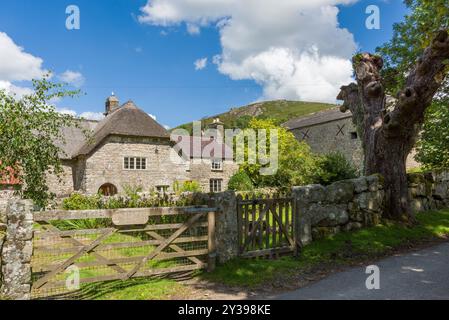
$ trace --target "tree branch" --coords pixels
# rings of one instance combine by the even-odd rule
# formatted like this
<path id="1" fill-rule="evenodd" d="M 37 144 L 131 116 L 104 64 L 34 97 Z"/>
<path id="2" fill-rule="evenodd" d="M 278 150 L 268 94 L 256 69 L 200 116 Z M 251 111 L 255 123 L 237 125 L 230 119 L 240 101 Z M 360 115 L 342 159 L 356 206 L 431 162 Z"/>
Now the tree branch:
<path id="1" fill-rule="evenodd" d="M 406 84 L 404 89 L 398 93 L 396 107 L 385 115 L 383 129 L 390 136 L 393 132 L 402 131 L 407 131 L 415 129 L 416 124 L 421 124 L 424 119 L 424 113 L 426 109 L 431 103 L 434 96 L 442 84 L 448 71 L 449 47 L 449 37 L 447 29 L 439 32 L 428 48 L 426 48 L 422 56 L 418 59 L 415 66 L 406 79 Z"/>
<path id="2" fill-rule="evenodd" d="M 357 129 L 359 135 L 363 141 L 364 130 L 363 129 L 364 111 L 363 104 L 362 104 L 359 96 L 358 87 L 356 83 L 352 83 L 346 86 L 342 86 L 339 94 L 337 97 L 338 100 L 342 100 L 344 103 L 340 107 L 340 111 L 344 113 L 349 110 L 352 114 L 352 120 L 354 124 Z"/>

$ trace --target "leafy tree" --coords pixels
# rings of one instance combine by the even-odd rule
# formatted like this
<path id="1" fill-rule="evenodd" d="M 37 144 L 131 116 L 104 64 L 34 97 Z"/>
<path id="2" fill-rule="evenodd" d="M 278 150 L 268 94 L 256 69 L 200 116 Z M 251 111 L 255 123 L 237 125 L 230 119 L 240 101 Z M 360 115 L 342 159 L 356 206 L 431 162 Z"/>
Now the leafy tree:
<path id="1" fill-rule="evenodd" d="M 231 177 L 228 183 L 228 188 L 229 190 L 240 191 L 252 191 L 254 188 L 253 184 L 251 180 L 247 174 L 243 171 L 240 171 Z"/>
<path id="2" fill-rule="evenodd" d="M 404 21 L 394 26 L 394 35 L 391 41 L 378 50 L 377 56 L 367 53 L 355 55 L 353 62 L 357 82 L 343 87 L 337 99 L 344 100 L 342 111 L 351 110 L 353 114 L 353 120 L 361 135 L 365 156 L 365 174 L 381 173 L 385 179 L 385 200 L 386 204 L 385 217 L 409 222 L 414 220 L 409 206 L 405 159 L 414 146 L 423 123 L 426 110 L 443 92 L 447 92 L 447 84 L 444 80 L 448 71 L 449 58 L 448 13 L 447 0 L 405 0 L 412 13 L 406 16 Z M 392 93 L 396 98 L 387 96 Z"/>
<path id="3" fill-rule="evenodd" d="M 449 168 L 449 102 L 440 101 L 434 102 L 427 112 L 426 118 L 420 140 L 418 142 L 416 159 L 423 164 L 426 169 L 445 169 Z"/>
<path id="4" fill-rule="evenodd" d="M 447 30 L 449 27 L 449 6 L 447 0 L 405 0 L 404 2 L 410 10 L 410 14 L 406 15 L 402 22 L 394 24 L 393 29 L 393 37 L 389 42 L 376 49 L 377 53 L 382 56 L 384 62 L 384 66 L 381 72 L 387 92 L 394 95 L 405 85 L 405 81 L 408 73 L 415 64 L 417 59 L 422 55 L 424 51 L 432 42 L 436 33 L 440 30 Z M 446 86 L 442 86 L 440 90 L 447 90 L 447 83 Z"/>
<path id="5" fill-rule="evenodd" d="M 3 178 L 8 178 L 12 175 L 21 181 L 21 186 L 18 191 L 22 197 L 34 200 L 35 204 L 44 207 L 52 196 L 45 181 L 48 172 L 59 176 L 62 172 L 60 157 L 64 152 L 58 145 L 65 142 L 60 127 L 71 126 L 79 127 L 79 121 L 71 116 L 58 113 L 50 101 L 65 97 L 73 97 L 79 93 L 78 91 L 69 91 L 65 89 L 65 85 L 50 82 L 48 74 L 41 80 L 33 80 L 34 92 L 19 98 L 0 89 L 0 172 Z"/>
<path id="6" fill-rule="evenodd" d="M 250 121 L 248 130 L 252 130 L 263 129 L 267 130 L 267 156 L 271 151 L 269 129 L 276 129 L 278 133 L 278 170 L 272 175 L 260 175 L 260 169 L 264 166 L 259 163 L 255 164 L 248 163 L 248 154 L 251 152 L 257 152 L 258 150 L 250 150 L 246 149 L 245 163 L 242 164 L 240 169 L 249 176 L 255 187 L 276 187 L 282 189 L 287 189 L 295 185 L 303 185 L 313 182 L 313 178 L 319 168 L 317 164 L 317 160 L 306 143 L 297 141 L 293 134 L 286 129 L 275 124 L 275 121 L 270 119 L 264 120 L 254 118 Z"/>

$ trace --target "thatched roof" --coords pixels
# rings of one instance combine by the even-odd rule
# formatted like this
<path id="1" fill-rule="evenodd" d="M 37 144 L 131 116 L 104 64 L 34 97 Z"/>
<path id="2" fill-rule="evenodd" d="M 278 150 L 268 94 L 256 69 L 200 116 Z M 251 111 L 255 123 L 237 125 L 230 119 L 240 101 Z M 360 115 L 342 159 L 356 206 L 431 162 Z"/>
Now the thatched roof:
<path id="1" fill-rule="evenodd" d="M 137 107 L 133 102 L 129 101 L 110 114 L 96 125 L 88 141 L 84 137 L 81 131 L 74 128 L 66 129 L 68 138 L 72 134 L 76 136 L 75 140 L 79 139 L 81 133 L 82 142 L 72 141 L 77 144 L 65 148 L 71 159 L 80 155 L 87 155 L 107 137 L 111 135 L 117 135 L 139 137 L 143 137 L 162 138 L 169 139 L 169 135 L 166 129 L 164 128 L 145 112 Z M 72 143 L 67 138 L 68 145 Z"/>
<path id="2" fill-rule="evenodd" d="M 335 108 L 331 109 L 314 113 L 310 115 L 303 117 L 292 119 L 283 124 L 283 126 L 291 130 L 296 129 L 313 126 L 316 125 L 353 117 L 351 112 L 342 113 L 339 108 Z"/>
<path id="3" fill-rule="evenodd" d="M 79 120 L 79 123 L 80 128 L 74 127 L 65 127 L 61 128 L 62 134 L 64 136 L 65 142 L 57 141 L 54 142 L 56 146 L 60 147 L 63 152 L 60 156 L 61 159 L 72 159 L 74 154 L 79 148 L 82 145 L 86 143 L 86 138 L 83 129 L 87 132 L 92 132 L 98 124 L 98 121 L 86 120 Z"/>

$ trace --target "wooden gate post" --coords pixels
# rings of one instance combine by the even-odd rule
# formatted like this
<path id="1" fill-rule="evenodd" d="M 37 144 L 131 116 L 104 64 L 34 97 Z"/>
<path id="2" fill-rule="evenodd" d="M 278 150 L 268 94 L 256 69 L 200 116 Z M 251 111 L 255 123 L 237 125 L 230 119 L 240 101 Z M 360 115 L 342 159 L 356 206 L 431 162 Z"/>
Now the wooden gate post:
<path id="1" fill-rule="evenodd" d="M 215 269 L 216 265 L 216 256 L 217 258 L 216 252 L 215 231 L 215 212 L 209 212 L 208 215 L 208 263 L 207 272 L 211 272 Z"/>

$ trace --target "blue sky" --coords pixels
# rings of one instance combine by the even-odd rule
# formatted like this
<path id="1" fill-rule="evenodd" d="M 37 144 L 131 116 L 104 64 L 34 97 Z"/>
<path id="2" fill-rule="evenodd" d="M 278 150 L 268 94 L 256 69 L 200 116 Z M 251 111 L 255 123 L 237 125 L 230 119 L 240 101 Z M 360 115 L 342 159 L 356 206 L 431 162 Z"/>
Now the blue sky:
<path id="1" fill-rule="evenodd" d="M 244 105 L 262 99 L 280 98 L 329 101 L 337 87 L 347 80 L 349 51 L 372 51 L 392 36 L 392 23 L 402 21 L 406 9 L 400 0 L 381 1 L 375 0 L 344 4 L 351 0 L 319 0 L 324 3 L 339 3 L 338 25 L 327 24 L 333 14 L 332 10 L 324 14 L 320 7 L 304 9 L 303 22 L 294 20 L 301 28 L 288 28 L 288 13 L 284 25 L 272 27 L 273 33 L 261 31 L 271 23 L 283 22 L 282 12 L 270 7 L 272 0 L 267 0 L 267 10 L 274 13 L 275 20 L 258 20 L 257 11 L 234 4 L 233 10 L 222 7 L 217 0 L 217 7 L 175 7 L 177 2 L 170 0 L 156 0 L 154 5 L 146 0 L 41 0 L 37 1 L 25 0 L 6 1 L 2 0 L 0 14 L 0 30 L 26 53 L 42 60 L 41 70 L 53 70 L 56 79 L 62 79 L 64 72 L 71 71 L 83 77 L 76 83 L 85 94 L 79 98 L 57 102 L 58 108 L 72 110 L 79 114 L 86 112 L 103 112 L 105 99 L 113 90 L 123 103 L 130 99 L 147 112 L 156 116 L 159 122 L 170 127 L 207 116 L 226 111 L 231 107 Z M 366 7 L 373 4 L 380 7 L 381 30 L 369 30 L 365 27 Z M 26 87 L 30 83 L 11 73 L 8 61 L 0 61 L 0 79 L 18 87 Z M 66 7 L 74 3 L 80 8 L 81 30 L 67 30 L 65 24 L 67 16 Z M 327 83 L 326 79 L 335 77 L 328 59 L 333 59 L 346 70 Z M 162 6 L 164 1 L 183 14 L 168 17 Z M 248 39 L 233 30 L 238 27 L 251 26 Z M 195 70 L 194 61 L 207 57 L 205 69 Z M 290 76 L 294 69 L 302 72 L 286 82 L 283 78 L 284 71 Z M 325 38 L 326 28 L 337 35 L 331 41 Z M 286 34 L 283 30 L 289 30 L 291 42 L 281 41 Z M 220 62 L 212 63 L 213 56 L 222 55 Z M 308 60 L 320 67 L 307 68 Z M 314 18 L 326 19 L 313 26 Z M 2 79 L 2 70 L 9 70 L 8 76 Z M 228 26 L 216 25 L 227 18 Z M 342 34 L 338 29 L 346 28 L 349 33 Z M 140 10 L 148 3 L 148 11 Z M 347 39 L 349 34 L 353 34 L 353 40 Z M 192 27 L 189 34 L 186 23 Z M 322 33 L 316 28 L 323 25 Z M 342 44 L 340 37 L 349 44 Z M 265 13 L 262 19 L 269 19 Z M 315 78 L 320 84 L 315 86 Z"/>

